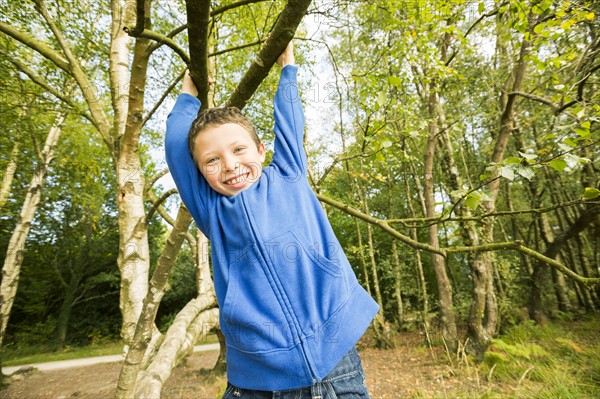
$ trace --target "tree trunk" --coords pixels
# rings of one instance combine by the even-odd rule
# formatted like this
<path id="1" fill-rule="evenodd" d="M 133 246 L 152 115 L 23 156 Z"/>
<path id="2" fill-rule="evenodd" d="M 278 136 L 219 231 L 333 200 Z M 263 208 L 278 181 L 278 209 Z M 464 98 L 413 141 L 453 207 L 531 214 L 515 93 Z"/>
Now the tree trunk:
<path id="1" fill-rule="evenodd" d="M 447 275 L 445 259 L 439 254 L 435 253 L 430 253 L 431 259 L 437 281 L 443 332 L 442 330 L 443 338 L 452 352 L 458 347 L 458 336 L 454 311 L 453 309 L 452 288 L 451 283 Z M 426 217 L 431 218 L 436 217 L 434 191 L 435 193 L 433 173 L 437 136 L 439 132 L 436 118 L 432 118 L 429 123 L 427 146 L 426 146 L 424 162 L 424 180 L 423 187 L 426 210 Z M 439 249 L 438 229 L 437 224 L 432 224 L 428 227 L 429 245 L 436 249 Z M 435 115 L 435 104 L 440 103 L 437 99 L 438 93 L 433 82 L 430 87 L 429 98 L 430 115 Z"/>
<path id="2" fill-rule="evenodd" d="M 180 207 L 175 223 L 159 261 L 150 283 L 150 288 L 143 302 L 143 308 L 136 326 L 135 334 L 130 341 L 129 348 L 120 373 L 116 394 L 116 398 L 132 398 L 135 384 L 148 344 L 151 340 L 156 314 L 167 285 L 169 273 L 174 265 L 179 250 L 192 219 L 191 215 L 184 207 Z"/>
<path id="3" fill-rule="evenodd" d="M 65 347 L 69 323 L 75 299 L 75 295 L 81 281 L 82 274 L 77 271 L 72 271 L 69 282 L 65 288 L 64 298 L 57 319 L 57 332 L 56 337 L 55 350 L 59 350 Z"/>
<path id="4" fill-rule="evenodd" d="M 589 204 L 587 209 L 581 213 L 580 217 L 571 225 L 551 242 L 544 253 L 545 257 L 555 258 L 565 243 L 569 240 L 576 237 L 585 229 L 590 225 L 594 223 L 598 220 L 600 213 L 600 205 Z M 545 320 L 541 298 L 541 294 L 543 291 L 543 276 L 547 267 L 543 262 L 538 261 L 535 266 L 533 281 L 533 285 L 531 301 L 530 314 L 531 318 L 542 324 Z"/>
<path id="5" fill-rule="evenodd" d="M 394 238 L 391 245 L 392 257 L 394 266 L 395 274 L 395 295 L 397 303 L 397 307 L 398 327 L 402 328 L 404 321 L 404 310 L 402 298 L 401 268 L 400 260 L 398 254 L 397 243 Z"/>
<path id="6" fill-rule="evenodd" d="M 428 291 L 424 273 L 421 251 L 415 248 L 416 266 L 417 275 L 418 277 L 417 282 L 419 289 L 419 299 L 421 303 L 421 315 L 424 330 L 429 342 L 429 317 L 428 319 L 429 310 Z M 423 214 L 427 214 L 425 200 L 419 176 L 414 167 L 410 165 L 412 176 L 414 177 L 416 189 Z M 405 178 L 406 194 L 408 199 L 407 203 L 411 217 L 417 217 L 417 215 L 412 204 L 412 199 L 409 182 L 406 175 Z M 411 238 L 416 241 L 418 240 L 417 232 L 414 227 L 411 231 Z"/>
<path id="7" fill-rule="evenodd" d="M 359 219 L 355 219 L 358 243 L 358 251 L 365 280 L 365 284 L 368 294 L 372 296 L 370 280 L 366 261 L 365 256 L 363 250 L 363 245 L 361 228 Z"/>
<path id="8" fill-rule="evenodd" d="M 209 262 L 208 240 L 199 230 L 196 239 L 186 233 L 186 237 L 192 239 L 192 245 L 196 247 L 195 254 L 197 264 L 196 283 L 198 291 L 198 296 L 189 302 L 177 316 L 173 324 L 169 329 L 162 340 L 160 346 L 152 358 L 147 367 L 138 373 L 135 391 L 135 398 L 158 397 L 162 386 L 169 376 L 173 368 L 183 359 L 193 352 L 194 345 L 205 337 L 212 330 L 217 328 L 219 312 L 216 306 L 216 296 L 214 291 Z M 223 349 L 225 344 L 221 342 Z"/>
<path id="9" fill-rule="evenodd" d="M 119 253 L 117 261 L 121 275 L 120 306 L 123 319 L 122 334 L 126 345 L 133 339 L 138 319 L 142 310 L 143 302 L 148 290 L 149 258 L 148 232 L 144 204 L 145 178 L 142 170 L 139 147 L 139 138 L 141 134 L 144 108 L 144 97 L 149 57 L 149 40 L 138 38 L 135 43 L 132 63 L 133 67 L 128 84 L 129 88 L 128 102 L 115 104 L 127 108 L 125 130 L 121 132 L 116 163 L 117 189 L 117 203 L 119 214 Z M 111 46 L 111 64 L 119 61 L 119 57 L 129 53 L 129 42 L 121 37 L 124 33 L 114 34 Z M 115 129 L 121 126 L 115 122 Z M 113 87 L 119 82 L 113 81 Z"/>
<path id="10" fill-rule="evenodd" d="M 17 141 L 15 141 L 11 153 L 10 160 L 5 170 L 2 182 L 2 186 L 0 190 L 0 208 L 1 210 L 8 200 L 12 184 L 12 181 L 14 177 L 16 171 L 17 165 L 17 158 L 19 153 L 19 149 L 20 143 Z"/>
<path id="11" fill-rule="evenodd" d="M 379 282 L 377 263 L 375 256 L 375 252 L 372 228 L 371 224 L 367 223 L 366 225 L 367 231 L 367 244 L 373 282 L 372 282 L 375 295 L 375 299 L 381 308 L 374 319 L 374 325 L 377 338 L 377 347 L 387 348 L 393 346 L 390 334 L 391 334 L 391 329 L 384 315 L 384 305 Z M 360 184 L 356 183 L 356 187 L 357 193 L 363 209 L 364 213 L 369 215 L 370 211 L 366 194 Z"/>
<path id="12" fill-rule="evenodd" d="M 472 341 L 472 350 L 478 355 L 482 355 L 490 340 L 497 334 L 498 326 L 498 311 L 494 283 L 493 266 L 489 252 L 480 252 L 475 254 L 472 263 L 472 276 L 474 284 L 474 295 L 469 317 L 468 333 Z M 498 165 L 503 159 L 511 134 L 514 128 L 514 112 L 516 100 L 516 95 L 504 91 L 501 95 L 501 103 L 504 109 L 499 124 L 499 130 L 495 140 L 493 153 L 490 161 Z M 521 89 L 525 76 L 527 62 L 525 57 L 528 55 L 531 43 L 527 40 L 522 41 L 518 60 L 510 76 L 505 85 L 505 89 L 517 92 Z M 496 203 L 500 187 L 500 181 L 499 172 L 497 168 L 492 172 L 491 180 L 487 187 L 490 193 L 490 200 L 482 202 L 482 206 L 486 213 L 494 213 L 496 209 Z M 483 219 L 483 225 L 481 229 L 481 239 L 483 243 L 489 243 L 494 241 L 494 228 L 495 218 L 491 217 Z M 529 27 L 533 29 L 533 20 Z"/>
<path id="13" fill-rule="evenodd" d="M 10 239 L 2 271 L 2 280 L 0 286 L 0 351 L 17 290 L 25 243 L 41 197 L 41 191 L 44 184 L 49 166 L 55 155 L 55 149 L 59 139 L 66 116 L 66 112 L 59 111 L 45 141 L 44 147 L 39 162 L 31 179 L 30 185 L 21 209 L 19 217 Z"/>

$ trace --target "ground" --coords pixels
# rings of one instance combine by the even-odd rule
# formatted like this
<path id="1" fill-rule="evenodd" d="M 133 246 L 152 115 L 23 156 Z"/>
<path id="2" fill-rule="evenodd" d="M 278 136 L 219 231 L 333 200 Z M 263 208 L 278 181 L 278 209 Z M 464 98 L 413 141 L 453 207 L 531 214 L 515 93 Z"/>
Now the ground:
<path id="1" fill-rule="evenodd" d="M 362 358 L 370 393 L 374 399 L 421 398 L 480 397 L 493 388 L 497 394 L 500 388 L 488 386 L 484 377 L 473 367 L 463 362 L 455 355 L 448 356 L 442 347 L 427 348 L 418 336 L 406 336 L 396 349 L 376 349 L 359 344 L 358 348 Z M 19 377 L 7 388 L 0 390 L 0 399 L 48 399 L 87 398 L 94 399 L 113 398 L 120 370 L 120 363 L 109 363 L 70 369 L 41 372 L 34 372 Z M 216 399 L 226 383 L 223 376 L 211 376 L 209 371 L 216 361 L 218 351 L 193 354 L 175 369 L 163 387 L 162 399 Z"/>

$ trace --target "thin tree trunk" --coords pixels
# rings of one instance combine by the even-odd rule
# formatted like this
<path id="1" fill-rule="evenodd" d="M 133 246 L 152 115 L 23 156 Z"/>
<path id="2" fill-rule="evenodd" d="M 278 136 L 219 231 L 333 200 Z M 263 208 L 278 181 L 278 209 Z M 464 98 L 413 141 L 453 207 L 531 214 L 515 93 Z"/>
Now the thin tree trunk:
<path id="1" fill-rule="evenodd" d="M 544 255 L 550 258 L 555 258 L 561 249 L 567 241 L 578 236 L 586 228 L 597 221 L 600 215 L 600 206 L 591 204 L 587 207 L 589 208 L 582 212 L 579 218 L 564 231 L 556 237 L 549 245 L 544 253 Z M 543 289 L 542 281 L 540 275 L 543 276 L 545 270 L 547 266 L 541 262 L 537 262 L 534 273 L 534 292 L 532 292 L 531 308 L 530 309 L 532 319 L 539 323 L 543 323 L 545 319 L 541 302 L 541 293 Z"/>
<path id="2" fill-rule="evenodd" d="M 44 147 L 39 162 L 31 179 L 30 186 L 23 203 L 17 223 L 10 238 L 6 255 L 2 270 L 2 280 L 0 286 L 0 349 L 1 349 L 10 314 L 17 290 L 22 262 L 25 243 L 41 197 L 41 191 L 44 184 L 49 166 L 55 155 L 55 149 L 59 139 L 66 116 L 66 112 L 59 111 L 45 141 Z"/>
<path id="3" fill-rule="evenodd" d="M 432 253 L 430 255 L 438 286 L 438 293 L 440 304 L 440 310 L 442 322 L 443 336 L 450 350 L 453 351 L 458 347 L 458 335 L 456 325 L 455 315 L 453 310 L 452 287 L 446 271 L 446 263 L 444 258 L 440 254 Z M 426 212 L 426 217 L 432 218 L 436 217 L 434 192 L 435 192 L 434 184 L 433 169 L 434 165 L 437 136 L 439 132 L 436 118 L 432 118 L 429 124 L 427 146 L 426 146 L 424 162 L 424 179 L 423 188 L 425 200 Z M 428 241 L 430 246 L 436 249 L 440 248 L 439 243 L 437 224 L 431 224 L 428 228 Z M 433 82 L 430 87 L 429 98 L 430 115 L 436 115 L 435 104 L 440 103 L 437 99 L 438 93 Z"/>
<path id="4" fill-rule="evenodd" d="M 577 241 L 579 261 L 581 265 L 582 269 L 582 275 L 586 277 L 598 277 L 598 271 L 594 274 L 593 270 L 594 270 L 590 263 L 592 259 L 591 250 L 587 236 L 581 235 L 577 237 L 576 243 Z M 600 298 L 596 290 L 589 290 L 587 294 L 591 297 L 592 306 L 586 310 L 590 311 L 594 311 L 600 308 Z"/>
<path id="5" fill-rule="evenodd" d="M 82 275 L 80 271 L 74 269 L 70 276 L 69 282 L 65 288 L 64 298 L 57 318 L 57 332 L 56 337 L 55 350 L 59 350 L 65 347 L 69 323 L 75 299 L 75 295 L 81 281 Z"/>
<path id="6" fill-rule="evenodd" d="M 18 141 L 15 141 L 11 153 L 10 160 L 3 175 L 2 186 L 0 190 L 0 210 L 5 205 L 8 199 L 11 189 L 13 179 L 16 171 L 17 165 L 17 160 L 19 152 L 19 148 L 20 144 Z"/>
<path id="7" fill-rule="evenodd" d="M 379 281 L 377 264 L 375 256 L 375 252 L 372 228 L 371 224 L 367 223 L 366 225 L 367 231 L 367 244 L 373 282 L 373 287 L 375 294 L 375 299 L 379 305 L 380 309 L 375 318 L 374 323 L 378 341 L 378 346 L 385 347 L 390 347 L 392 343 L 390 335 L 391 331 L 390 327 L 385 318 L 384 313 L 384 306 Z M 362 187 L 358 183 L 356 187 L 361 204 L 365 214 L 370 214 L 367 198 Z"/>
<path id="8" fill-rule="evenodd" d="M 429 336 L 429 321 L 428 317 L 429 311 L 428 293 L 427 286 L 424 274 L 422 258 L 420 250 L 416 249 L 414 251 L 416 259 L 417 282 L 419 289 L 419 300 L 421 304 L 420 308 L 421 312 L 421 318 L 426 335 Z M 423 213 L 426 213 L 426 209 L 425 202 L 421 188 L 420 179 L 411 164 L 411 172 L 415 180 L 416 189 L 420 199 L 420 202 Z M 405 173 L 405 183 L 407 200 L 407 204 L 411 217 L 417 217 L 416 213 L 412 204 L 412 198 L 410 184 Z M 418 238 L 416 228 L 412 228 L 410 232 L 412 240 L 418 241 Z"/>
<path id="9" fill-rule="evenodd" d="M 395 274 L 395 295 L 397 303 L 397 308 L 398 326 L 400 330 L 403 326 L 404 322 L 404 309 L 402 297 L 401 267 L 400 258 L 399 260 L 398 252 L 397 243 L 394 238 L 391 245 L 392 257 L 394 266 Z"/>
<path id="10" fill-rule="evenodd" d="M 355 219 L 356 228 L 357 232 L 358 246 L 358 251 L 365 280 L 366 289 L 370 296 L 372 296 L 372 294 L 369 274 L 368 272 L 367 263 L 364 255 L 363 246 L 362 233 L 359 219 Z"/>

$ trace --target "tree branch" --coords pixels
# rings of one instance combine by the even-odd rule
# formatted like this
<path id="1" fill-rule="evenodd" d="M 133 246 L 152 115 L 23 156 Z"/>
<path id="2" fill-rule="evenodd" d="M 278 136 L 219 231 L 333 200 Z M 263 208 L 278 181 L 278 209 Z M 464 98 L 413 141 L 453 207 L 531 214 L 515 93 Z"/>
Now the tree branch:
<path id="1" fill-rule="evenodd" d="M 542 97 L 529 93 L 527 93 L 519 91 L 514 91 L 516 92 L 512 92 L 508 93 L 509 97 L 511 95 L 517 95 L 540 102 L 544 104 L 548 105 L 556 112 L 560 107 L 559 105 L 552 102 L 552 101 Z"/>
<path id="2" fill-rule="evenodd" d="M 269 0 L 242 0 L 225 6 L 223 6 L 210 12 L 210 16 L 213 17 L 223 13 L 226 11 L 246 5 L 256 3 L 268 1 L 271 1 Z"/>
<path id="3" fill-rule="evenodd" d="M 149 224 L 151 219 L 159 206 L 170 196 L 177 193 L 178 192 L 176 188 L 172 188 L 174 189 L 169 190 L 162 195 L 155 201 L 145 217 L 145 221 L 146 225 Z"/>
<path id="4" fill-rule="evenodd" d="M 445 256 L 447 255 L 443 250 L 435 248 L 429 245 L 421 243 L 405 235 L 390 227 L 386 221 L 376 218 L 366 214 L 338 201 L 332 199 L 321 194 L 315 194 L 320 201 L 332 206 L 348 214 L 375 225 L 379 227 L 386 232 L 401 241 L 414 248 L 423 250 Z"/>
<path id="5" fill-rule="evenodd" d="M 487 213 L 478 216 L 458 217 L 415 218 L 388 219 L 387 222 L 391 224 L 401 224 L 409 228 L 427 227 L 426 225 L 422 226 L 418 226 L 409 223 L 419 223 L 417 222 L 428 223 L 433 222 L 438 223 L 442 223 L 454 221 L 458 222 L 473 221 L 480 221 L 485 218 L 492 217 L 509 216 L 533 213 L 534 214 L 543 214 L 560 208 L 582 204 L 600 204 L 600 202 L 579 199 L 577 200 L 570 201 L 541 208 L 509 211 L 503 211 Z"/>
<path id="6" fill-rule="evenodd" d="M 74 77 L 88 105 L 91 115 L 95 122 L 94 123 L 103 140 L 111 150 L 114 149 L 114 142 L 110 134 L 110 125 L 108 119 L 100 101 L 96 97 L 93 87 L 87 78 L 80 64 L 72 52 L 66 40 L 50 16 L 43 0 L 34 0 L 35 8 L 45 20 L 54 35 L 67 59 L 68 64 L 68 68 L 67 72 Z"/>
<path id="7" fill-rule="evenodd" d="M 146 180 L 145 185 L 144 192 L 148 192 L 156 182 L 158 180 L 162 177 L 169 173 L 169 172 L 168 168 L 166 168 Z"/>
<path id="8" fill-rule="evenodd" d="M 421 243 L 406 236 L 394 229 L 385 221 L 371 216 L 357 210 L 345 204 L 327 197 L 320 194 L 315 194 L 320 201 L 330 205 L 350 215 L 377 226 L 392 236 L 412 247 L 418 249 L 439 254 L 445 257 L 453 253 L 475 253 L 502 250 L 515 250 L 531 257 L 538 259 L 568 276 L 574 280 L 586 286 L 591 286 L 600 285 L 600 278 L 589 278 L 580 276 L 567 267 L 556 260 L 527 247 L 520 241 L 511 242 L 493 243 L 469 246 L 455 246 L 436 249 L 429 245 Z M 594 218 L 598 213 L 598 209 L 595 208 Z"/>
<path id="9" fill-rule="evenodd" d="M 170 216 L 163 206 L 157 206 L 157 211 L 165 221 L 167 223 L 172 226 L 175 224 L 175 220 Z M 146 198 L 150 203 L 152 205 L 158 201 L 158 199 L 155 195 L 151 190 L 148 190 L 146 194 Z"/>
<path id="10" fill-rule="evenodd" d="M 186 65 L 190 65 L 190 58 L 188 54 L 172 39 L 168 37 L 147 29 L 145 29 L 135 36 L 133 31 L 126 30 L 127 33 L 133 37 L 147 38 L 153 40 L 162 45 L 166 45 L 170 48 L 177 54 L 178 54 L 183 61 Z M 160 46 L 151 46 L 148 51 L 151 52 L 155 50 Z"/>
<path id="11" fill-rule="evenodd" d="M 87 119 L 94 125 L 94 119 L 87 113 L 80 109 L 78 105 L 72 101 L 71 97 L 65 95 L 54 88 L 40 76 L 19 60 L 4 52 L 4 50 L 0 48 L 0 53 L 4 55 L 10 63 L 11 63 L 20 71 L 28 76 L 32 81 L 76 111 L 82 116 Z"/>
<path id="12" fill-rule="evenodd" d="M 49 60 L 61 69 L 70 75 L 73 75 L 68 61 L 45 43 L 26 33 L 20 31 L 0 21 L 0 31 L 12 37 L 40 54 L 45 58 Z"/>
<path id="13" fill-rule="evenodd" d="M 279 15 L 278 19 L 271 33 L 263 46 L 228 101 L 226 106 L 233 106 L 242 109 L 268 74 L 272 66 L 293 37 L 296 30 L 307 10 L 312 0 L 289 0 L 285 7 Z"/>
<path id="14" fill-rule="evenodd" d="M 190 0 L 186 0 L 186 6 L 188 25 L 188 35 L 189 51 L 191 62 L 189 65 L 190 75 L 198 91 L 198 97 L 201 103 L 201 109 L 208 107 L 208 95 L 209 91 L 208 74 L 208 46 L 210 15 L 210 1 L 201 2 Z"/>
<path id="15" fill-rule="evenodd" d="M 185 71 L 182 71 L 172 84 L 167 88 L 161 97 L 156 103 L 154 106 L 148 113 L 144 118 L 142 122 L 143 127 L 158 109 L 167 97 L 171 92 L 183 78 Z"/>

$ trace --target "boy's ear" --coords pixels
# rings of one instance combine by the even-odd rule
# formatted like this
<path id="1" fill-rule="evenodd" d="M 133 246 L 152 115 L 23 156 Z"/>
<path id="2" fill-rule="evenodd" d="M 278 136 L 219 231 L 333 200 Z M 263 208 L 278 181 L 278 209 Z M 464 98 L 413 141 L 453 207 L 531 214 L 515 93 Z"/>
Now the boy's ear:
<path id="1" fill-rule="evenodd" d="M 264 163 L 266 156 L 266 151 L 265 146 L 263 142 L 261 142 L 257 149 L 260 156 L 261 163 Z"/>

